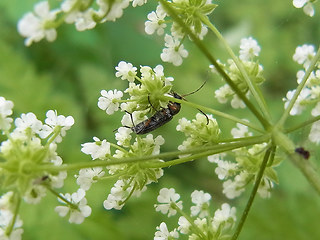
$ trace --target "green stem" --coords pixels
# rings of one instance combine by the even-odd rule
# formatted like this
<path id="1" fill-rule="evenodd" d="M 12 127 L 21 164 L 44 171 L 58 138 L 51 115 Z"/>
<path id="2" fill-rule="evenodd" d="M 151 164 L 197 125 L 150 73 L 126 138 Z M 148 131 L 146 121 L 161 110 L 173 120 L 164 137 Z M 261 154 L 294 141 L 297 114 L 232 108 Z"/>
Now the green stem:
<path id="1" fill-rule="evenodd" d="M 166 153 L 162 153 L 157 155 L 141 156 L 120 159 L 110 160 L 97 160 L 89 162 L 77 163 L 66 165 L 57 166 L 49 165 L 37 165 L 33 166 L 33 170 L 41 172 L 41 171 L 54 172 L 63 171 L 78 170 L 84 168 L 102 167 L 127 163 L 131 163 L 143 161 L 148 161 L 154 159 L 160 159 L 171 158 L 176 157 L 180 155 L 201 153 L 206 151 L 215 150 L 215 151 L 219 149 L 229 147 L 227 146 L 232 146 L 237 148 L 248 145 L 251 145 L 268 141 L 270 139 L 270 135 L 262 135 L 257 137 L 248 139 L 248 141 L 233 143 L 228 143 L 221 145 L 217 145 L 202 147 L 196 147 L 188 150 L 182 151 L 175 151 Z"/>
<path id="2" fill-rule="evenodd" d="M 238 123 L 240 123 L 253 129 L 261 133 L 265 133 L 265 131 L 257 126 L 254 125 L 249 122 L 242 119 L 240 119 L 232 115 L 216 110 L 198 104 L 183 100 L 184 99 L 179 99 L 168 96 L 164 96 L 160 99 L 172 101 L 185 104 L 197 109 L 199 109 L 205 112 L 207 112 L 221 117 L 235 122 Z"/>
<path id="3" fill-rule="evenodd" d="M 75 204 L 71 202 L 65 198 L 55 191 L 50 187 L 48 185 L 44 185 L 50 192 L 56 196 L 61 200 L 67 204 L 68 205 L 72 207 L 70 208 L 76 209 L 79 207 Z"/>
<path id="4" fill-rule="evenodd" d="M 289 103 L 288 107 L 286 108 L 277 125 L 281 127 L 282 126 L 283 126 L 291 111 L 297 99 L 305 85 L 311 73 L 314 69 L 317 63 L 320 58 L 320 48 L 319 48 L 315 56 L 312 60 L 310 65 L 307 70 L 301 82 L 297 88 L 292 98 Z"/>
<path id="5" fill-rule="evenodd" d="M 21 203 L 21 199 L 20 194 L 19 195 L 16 191 L 13 196 L 14 198 L 15 207 L 14 209 L 13 216 L 11 220 L 9 225 L 8 226 L 5 231 L 5 235 L 8 236 L 10 236 L 14 227 L 14 225 L 16 222 L 18 215 Z"/>
<path id="6" fill-rule="evenodd" d="M 164 162 L 158 163 L 151 163 L 146 165 L 146 167 L 151 168 L 162 168 L 180 164 L 191 161 L 198 158 L 205 157 L 216 154 L 236 149 L 257 144 L 268 141 L 269 137 L 265 135 L 262 136 L 258 138 L 257 137 L 248 139 L 241 142 L 232 143 L 228 143 L 220 145 L 215 145 L 211 147 L 211 148 L 207 150 L 203 150 L 190 156 L 183 157 L 176 159 Z M 179 155 L 183 155 L 185 154 L 181 154 Z"/>
<path id="7" fill-rule="evenodd" d="M 202 42 L 190 29 L 176 13 L 175 10 L 169 5 L 171 4 L 164 0 L 159 0 L 159 1 L 166 11 L 184 30 L 190 37 L 200 50 L 206 56 L 210 63 L 214 65 L 216 69 L 226 82 L 239 97 L 256 117 L 261 123 L 264 127 L 266 129 L 270 128 L 270 124 L 261 114 L 256 108 L 247 98 L 244 93 L 241 92 L 235 84 L 230 78 L 227 74 L 220 66 L 217 62 L 216 60 L 211 54 L 206 47 Z"/>
<path id="8" fill-rule="evenodd" d="M 305 127 L 310 124 L 312 124 L 317 121 L 320 120 L 320 115 L 315 117 L 314 117 L 310 119 L 295 126 L 289 128 L 285 130 L 284 129 L 284 133 L 290 133 L 299 129 Z"/>
<path id="9" fill-rule="evenodd" d="M 207 239 L 206 235 L 203 232 L 194 222 L 192 218 L 179 208 L 175 202 L 172 202 L 171 204 L 172 208 L 174 208 L 181 216 L 185 217 L 187 221 L 188 221 L 195 231 L 194 233 L 198 235 L 200 238 L 201 239 Z"/>
<path id="10" fill-rule="evenodd" d="M 258 89 L 256 85 L 249 77 L 249 76 L 242 63 L 239 59 L 234 53 L 227 42 L 221 34 L 214 25 L 210 22 L 208 18 L 202 15 L 198 15 L 200 16 L 202 22 L 209 27 L 222 43 L 238 68 L 244 79 L 252 94 L 256 100 L 261 110 L 261 111 L 267 119 L 268 121 L 272 120 L 264 98 L 262 94 L 256 90 Z"/>
<path id="11" fill-rule="evenodd" d="M 238 237 L 240 233 L 248 215 L 249 211 L 251 207 L 257 192 L 267 164 L 270 155 L 275 149 L 274 147 L 270 147 L 266 152 L 263 160 L 260 167 L 258 174 L 257 174 L 255 183 L 253 188 L 246 206 L 241 217 L 240 221 L 234 234 L 231 240 L 236 240 Z M 273 153 L 272 156 L 274 156 Z"/>

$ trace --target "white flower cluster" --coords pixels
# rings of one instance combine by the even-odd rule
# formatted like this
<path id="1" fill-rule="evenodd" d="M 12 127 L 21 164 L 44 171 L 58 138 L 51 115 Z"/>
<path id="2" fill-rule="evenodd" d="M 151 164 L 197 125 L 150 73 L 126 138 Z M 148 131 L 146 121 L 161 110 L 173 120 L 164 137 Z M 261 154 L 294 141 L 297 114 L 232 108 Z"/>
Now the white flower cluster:
<path id="1" fill-rule="evenodd" d="M 23 228 L 22 230 L 23 221 L 20 219 L 19 215 L 15 216 L 14 215 L 14 196 L 13 192 L 7 192 L 0 197 L 0 239 L 7 240 L 18 240 L 22 239 Z M 12 223 L 14 223 L 13 227 L 11 231 L 7 231 L 11 226 Z"/>
<path id="2" fill-rule="evenodd" d="M 191 200 L 194 205 L 190 207 L 190 216 L 182 211 L 182 201 L 179 201 L 180 195 L 175 192 L 175 189 L 171 188 L 169 189 L 165 188 L 161 189 L 157 198 L 159 204 L 155 204 L 155 209 L 163 214 L 168 214 L 168 217 L 178 214 L 180 215 L 178 222 L 178 228 L 169 232 L 166 223 L 162 222 L 156 229 L 154 240 L 178 239 L 180 234 L 188 235 L 188 239 L 224 239 L 230 235 L 230 232 L 233 227 L 236 220 L 236 216 L 235 214 L 236 210 L 234 207 L 230 207 L 227 203 L 222 204 L 221 209 L 217 209 L 214 214 L 210 214 L 210 206 L 211 194 L 196 190 L 191 195 Z"/>
<path id="3" fill-rule="evenodd" d="M 197 2 L 186 0 L 173 0 L 169 5 L 174 8 L 177 14 L 196 35 L 201 39 L 205 36 L 208 31 L 207 27 L 202 23 L 201 17 L 205 17 L 211 13 L 215 9 L 217 5 L 213 4 L 211 0 L 201 0 Z M 167 34 L 164 35 L 165 47 L 160 55 L 162 60 L 162 61 L 171 63 L 176 66 L 178 66 L 182 64 L 184 58 L 188 57 L 188 51 L 184 47 L 182 43 L 186 35 L 183 27 L 173 22 L 171 29 L 171 35 Z M 159 35 L 163 35 L 168 22 L 171 22 L 165 17 L 169 17 L 163 8 L 162 5 L 158 5 L 155 11 L 150 12 L 147 17 L 148 19 L 145 23 L 145 32 L 150 35 L 156 33 Z"/>
<path id="4" fill-rule="evenodd" d="M 290 112 L 290 115 L 299 115 L 303 113 L 303 111 L 307 109 L 307 106 L 314 106 L 310 113 L 314 117 L 320 116 L 320 63 L 317 63 L 316 67 L 311 73 L 308 78 L 306 83 L 300 93 L 297 99 Z M 293 56 L 293 60 L 299 64 L 303 66 L 304 69 L 297 72 L 297 83 L 300 84 L 305 75 L 306 71 L 309 67 L 314 56 L 316 55 L 315 50 L 313 45 L 305 44 L 297 47 Z M 320 141 L 320 121 L 316 121 L 318 122 L 313 123 L 309 136 L 309 140 L 319 145 Z M 285 103 L 283 108 L 287 108 L 296 91 L 297 90 L 291 90 L 287 92 L 286 96 L 283 100 Z"/>
<path id="5" fill-rule="evenodd" d="M 313 4 L 316 1 L 312 0 L 293 0 L 293 6 L 297 8 L 303 8 L 304 13 L 309 16 L 312 17 L 314 16 L 315 12 Z"/>
<path id="6" fill-rule="evenodd" d="M 200 146 L 211 145 L 217 144 L 217 141 L 219 137 L 220 131 L 217 121 L 213 117 L 212 115 L 205 115 L 197 112 L 196 117 L 197 118 L 190 121 L 185 118 L 180 119 L 178 124 L 175 130 L 183 132 L 187 136 L 186 140 L 184 140 L 182 144 L 177 147 L 181 151 L 188 149 L 192 147 Z"/>
<path id="7" fill-rule="evenodd" d="M 146 165 L 156 163 L 161 163 L 162 161 L 158 159 L 147 161 L 142 163 L 136 162 L 122 164 L 118 163 L 110 164 L 106 169 L 110 176 L 117 176 L 119 179 L 112 188 L 107 198 L 104 202 L 104 207 L 107 209 L 115 209 L 120 210 L 131 196 L 139 196 L 142 192 L 146 190 L 146 185 L 157 181 L 163 174 L 163 170 L 160 168 L 150 168 Z M 105 140 L 101 140 L 94 136 L 94 142 L 86 143 L 82 144 L 82 148 L 81 151 L 91 156 L 93 160 L 99 159 L 106 161 L 113 159 L 113 160 L 136 157 L 156 155 L 160 153 L 160 146 L 164 144 L 164 139 L 160 136 L 153 138 L 152 134 L 148 134 L 145 138 L 137 137 L 134 143 L 129 143 L 130 148 L 126 143 L 122 144 L 121 141 L 118 146 L 111 144 Z M 100 167 L 96 167 L 91 169 L 84 169 L 80 170 L 78 175 L 76 175 L 77 183 L 80 187 L 82 189 L 87 191 L 93 183 L 104 177 L 105 173 L 104 169 Z M 110 147 L 112 146 L 117 148 L 114 154 L 112 155 Z M 125 149 L 127 147 L 130 149 Z"/>
<path id="8" fill-rule="evenodd" d="M 227 161 L 222 159 L 226 156 L 225 154 L 213 155 L 208 157 L 208 160 L 217 164 L 215 172 L 220 180 L 224 180 L 223 185 L 223 192 L 228 198 L 232 199 L 241 195 L 241 193 L 245 191 L 250 182 L 254 182 L 260 168 L 265 152 L 266 148 L 266 144 L 257 144 L 250 148 L 242 148 L 234 151 L 233 154 L 236 162 Z M 259 186 L 258 191 L 259 195 L 264 198 L 270 197 L 270 193 L 274 183 L 278 183 L 277 175 L 274 169 L 279 163 L 280 159 L 275 159 L 270 166 L 267 166 L 263 177 Z M 241 124 L 237 124 L 239 129 L 233 128 L 231 133 L 235 134 L 234 137 L 239 136 L 237 137 L 249 136 L 251 135 L 245 127 Z"/>
<path id="9" fill-rule="evenodd" d="M 250 79 L 250 80 L 256 84 L 262 84 L 265 80 L 263 76 L 263 68 L 258 62 L 255 58 L 258 57 L 261 49 L 256 40 L 251 37 L 241 39 L 240 49 L 239 54 L 239 59 L 241 60 L 242 64 Z M 218 62 L 221 67 L 223 68 L 230 78 L 242 93 L 246 94 L 247 97 L 249 97 L 249 89 L 243 76 L 233 60 L 229 58 L 227 65 Z M 234 92 L 228 84 L 226 84 L 215 91 L 215 96 L 219 102 L 223 104 L 231 99 L 231 106 L 236 109 L 239 108 L 244 108 L 245 104 L 241 100 Z M 210 65 L 211 71 L 215 73 L 216 71 L 213 65 Z"/>
<path id="10" fill-rule="evenodd" d="M 53 41 L 57 38 L 57 33 L 56 29 L 64 22 L 68 24 L 75 24 L 75 26 L 78 31 L 82 31 L 94 28 L 98 23 L 102 23 L 108 21 L 114 21 L 123 15 L 123 10 L 128 7 L 131 1 L 133 7 L 140 6 L 146 3 L 146 0 L 116 0 L 112 1 L 104 0 L 64 0 L 59 7 L 59 8 L 51 10 L 48 1 L 43 1 L 36 4 L 33 12 L 26 13 L 18 23 L 18 30 L 21 35 L 26 38 L 25 43 L 26 46 L 30 46 L 34 42 L 38 42 L 45 38 L 49 41 Z M 98 9 L 92 7 L 97 5 Z"/>
<path id="11" fill-rule="evenodd" d="M 158 65 L 153 69 L 148 66 L 141 66 L 140 69 L 141 77 L 137 77 L 137 68 L 130 63 L 121 61 L 116 68 L 116 77 L 129 81 L 129 87 L 124 92 L 125 93 L 129 94 L 129 98 L 122 100 L 123 92 L 115 89 L 107 91 L 102 89 L 101 96 L 98 101 L 98 107 L 110 115 L 121 109 L 122 111 L 126 112 L 121 122 L 124 127 L 120 127 L 115 135 L 119 145 L 128 146 L 131 138 L 130 133 L 131 135 L 134 126 L 147 118 L 147 114 L 153 114 L 162 108 L 167 108 L 168 101 L 163 99 L 163 97 L 168 95 L 171 91 L 173 78 L 164 76 L 164 70 L 162 65 Z"/>
<path id="12" fill-rule="evenodd" d="M 45 196 L 48 188 L 61 188 L 67 175 L 66 171 L 50 172 L 50 167 L 62 165 L 62 158 L 56 153 L 57 143 L 62 142 L 62 137 L 66 135 L 66 131 L 74 124 L 74 119 L 70 116 L 57 115 L 57 111 L 49 110 L 46 114 L 45 124 L 38 120 L 35 114 L 30 112 L 25 114 L 23 113 L 20 117 L 15 119 L 14 123 L 15 127 L 12 126 L 13 119 L 9 117 L 12 113 L 13 103 L 0 96 L 0 130 L 6 135 L 7 139 L 1 142 L 0 149 L 1 162 L 0 173 L 3 190 L 10 189 L 14 189 L 27 203 L 36 204 Z M 12 211 L 1 213 L 1 217 L 6 216 L 8 223 L 12 217 Z M 14 229 L 10 234 L 16 234 L 17 238 L 13 237 L 9 239 L 19 239 L 23 229 L 17 230 L 17 234 Z M 10 202 L 10 204 L 18 204 L 16 199 L 12 198 L 16 200 Z M 47 170 L 36 169 L 45 166 Z M 19 220 L 15 226 L 21 226 Z M 4 205 L 3 209 L 7 208 Z"/>

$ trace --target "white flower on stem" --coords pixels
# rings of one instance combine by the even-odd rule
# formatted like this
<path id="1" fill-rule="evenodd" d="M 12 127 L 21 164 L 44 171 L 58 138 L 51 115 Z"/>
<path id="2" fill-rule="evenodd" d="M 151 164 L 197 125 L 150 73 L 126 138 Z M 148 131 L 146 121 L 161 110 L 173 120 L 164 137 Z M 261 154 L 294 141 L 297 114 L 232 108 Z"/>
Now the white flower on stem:
<path id="1" fill-rule="evenodd" d="M 185 217 L 181 216 L 180 218 L 179 216 L 178 225 L 179 225 L 178 230 L 183 234 L 189 234 L 191 225 L 190 223 Z"/>
<path id="2" fill-rule="evenodd" d="M 34 185 L 28 189 L 24 195 L 23 198 L 27 203 L 32 204 L 38 204 L 44 196 L 46 196 L 47 189 L 44 186 L 40 185 Z"/>
<path id="3" fill-rule="evenodd" d="M 246 106 L 242 100 L 237 96 L 239 95 L 234 95 L 231 101 L 231 105 L 234 109 L 245 108 Z"/>
<path id="4" fill-rule="evenodd" d="M 202 191 L 195 190 L 193 193 L 192 191 L 191 198 L 193 204 L 194 202 L 195 206 L 191 206 L 191 216 L 195 216 L 199 215 L 200 219 L 201 218 L 208 216 L 209 204 L 210 204 L 211 196 L 209 193 L 205 193 Z"/>
<path id="5" fill-rule="evenodd" d="M 223 160 L 223 159 L 226 155 L 226 153 L 221 153 L 217 154 L 208 156 L 208 161 L 212 163 L 218 163 L 218 162 Z"/>
<path id="6" fill-rule="evenodd" d="M 237 123 L 237 128 L 232 128 L 231 133 L 231 135 L 235 138 L 241 138 L 245 137 L 252 136 L 252 133 L 248 131 L 248 126 L 244 125 L 240 123 Z"/>
<path id="7" fill-rule="evenodd" d="M 247 38 L 245 38 L 241 39 L 240 47 L 239 56 L 240 59 L 246 61 L 250 60 L 259 55 L 259 53 L 261 49 L 256 40 L 251 37 Z"/>
<path id="8" fill-rule="evenodd" d="M 215 170 L 215 173 L 219 176 L 217 177 L 221 180 L 225 179 L 233 174 L 238 168 L 238 164 L 226 161 L 220 160 L 219 160 L 216 162 L 218 166 L 217 167 Z"/>
<path id="9" fill-rule="evenodd" d="M 14 214 L 9 210 L 5 208 L 0 208 L 0 239 L 3 240 L 21 240 L 22 238 L 23 229 L 21 228 L 23 224 L 23 223 L 19 216 L 17 216 L 17 218 L 12 229 L 9 230 L 11 230 L 10 235 L 8 235 L 7 228 L 13 226 L 10 226 L 12 219 L 13 221 Z"/>
<path id="10" fill-rule="evenodd" d="M 83 31 L 87 30 L 92 29 L 96 26 L 97 23 L 95 22 L 93 18 L 95 14 L 95 11 L 91 8 L 90 8 L 84 12 L 76 10 L 69 13 L 65 19 L 66 22 L 69 23 L 75 23 L 75 26 L 78 31 Z"/>
<path id="11" fill-rule="evenodd" d="M 132 5 L 133 7 L 140 6 L 144 5 L 147 1 L 148 0 L 132 0 Z"/>
<path id="12" fill-rule="evenodd" d="M 127 63 L 123 61 L 120 61 L 117 67 L 114 68 L 117 70 L 116 75 L 115 73 L 116 77 L 121 77 L 122 80 L 129 80 L 127 81 L 132 82 L 134 81 L 137 74 L 137 68 L 132 65 L 131 63 Z"/>
<path id="13" fill-rule="evenodd" d="M 215 98 L 220 102 L 218 103 L 222 103 L 222 104 L 227 102 L 229 97 L 235 94 L 234 93 L 233 91 L 228 84 L 226 84 L 224 85 L 217 90 L 215 92 Z"/>
<path id="14" fill-rule="evenodd" d="M 299 64 L 303 65 L 306 70 L 309 66 L 316 53 L 313 45 L 303 44 L 305 45 L 299 46 L 297 47 L 293 56 L 293 60 L 297 62 Z"/>
<path id="15" fill-rule="evenodd" d="M 303 88 L 298 97 L 290 112 L 290 115 L 298 115 L 302 113 L 302 112 L 306 107 L 307 106 L 303 104 L 304 100 L 308 98 L 310 95 L 310 89 L 308 88 Z M 284 105 L 285 109 L 288 107 L 291 100 L 294 95 L 296 90 L 291 90 L 293 91 L 288 91 L 285 98 L 282 100 L 286 103 Z"/>
<path id="16" fill-rule="evenodd" d="M 55 41 L 57 34 L 56 29 L 52 27 L 50 28 L 45 25 L 53 23 L 56 18 L 57 13 L 59 13 L 59 10 L 54 10 L 50 11 L 50 7 L 48 1 L 44 1 L 36 4 L 34 8 L 34 13 L 30 12 L 24 15 L 22 19 L 18 23 L 18 31 L 22 36 L 26 37 L 25 44 L 26 46 L 30 46 L 34 42 L 38 42 L 45 37 L 48 41 Z"/>
<path id="17" fill-rule="evenodd" d="M 167 34 L 166 34 L 164 39 L 166 48 L 164 48 L 160 56 L 163 62 L 169 62 L 176 66 L 178 66 L 182 64 L 183 60 L 184 57 L 185 59 L 188 55 L 188 51 L 184 49 L 184 45 L 182 44 L 181 43 L 178 38 L 173 37 Z"/>
<path id="18" fill-rule="evenodd" d="M 316 121 L 318 122 L 313 123 L 310 131 L 309 136 L 308 136 L 310 141 L 315 143 L 318 144 L 320 143 L 320 121 Z"/>
<path id="19" fill-rule="evenodd" d="M 307 0 L 293 0 L 293 6 L 297 8 L 302 8 L 303 6 L 303 10 L 305 14 L 311 17 L 314 16 L 315 11 L 313 5 L 313 1 Z"/>
<path id="20" fill-rule="evenodd" d="M 12 113 L 12 109 L 14 105 L 12 101 L 8 100 L 7 101 L 4 97 L 0 97 L 0 130 L 9 130 L 11 126 L 12 118 L 7 117 L 10 116 Z"/>
<path id="21" fill-rule="evenodd" d="M 100 8 L 97 13 L 99 17 L 104 17 L 102 21 L 100 22 L 110 21 L 114 21 L 118 18 L 120 18 L 123 14 L 123 9 L 127 8 L 129 5 L 130 0 L 117 0 L 113 1 L 97 0 L 96 2 L 97 4 Z"/>
<path id="22" fill-rule="evenodd" d="M 129 186 L 128 188 L 128 183 L 125 181 L 120 179 L 120 180 L 117 181 L 111 189 L 110 193 L 107 198 L 104 202 L 103 204 L 105 209 L 109 210 L 112 209 L 121 210 L 125 203 L 125 202 L 133 189 L 132 186 Z M 139 191 L 136 192 L 139 194 Z"/>
<path id="23" fill-rule="evenodd" d="M 105 172 L 103 171 L 101 167 L 96 167 L 94 168 L 82 169 L 79 171 L 79 175 L 75 176 L 77 179 L 77 183 L 80 187 L 82 189 L 86 191 L 89 190 L 92 184 L 93 183 L 97 182 L 100 178 L 104 176 Z"/>
<path id="24" fill-rule="evenodd" d="M 227 228 L 232 227 L 233 224 L 236 220 L 236 211 L 235 207 L 233 207 L 231 208 L 229 204 L 225 203 L 221 205 L 221 209 L 216 210 L 214 216 L 212 224 L 214 228 L 215 229 L 219 229 L 220 224 L 223 223 L 224 223 L 224 228 Z"/>
<path id="25" fill-rule="evenodd" d="M 315 117 L 320 115 L 320 102 L 318 102 L 316 106 L 312 109 L 311 114 L 311 115 Z"/>
<path id="26" fill-rule="evenodd" d="M 108 115 L 112 115 L 115 112 L 119 110 L 120 103 L 119 102 L 121 99 L 123 95 L 122 91 L 118 91 L 116 88 L 114 91 L 110 90 L 109 91 L 103 90 L 101 92 L 101 97 L 99 97 L 98 102 L 98 107 L 103 110 L 105 110 Z"/>
<path id="27" fill-rule="evenodd" d="M 117 140 L 117 144 L 123 146 L 128 146 L 130 145 L 130 141 L 132 137 L 131 134 L 133 132 L 130 128 L 126 127 L 120 127 L 115 135 L 115 139 Z"/>
<path id="28" fill-rule="evenodd" d="M 154 33 L 155 31 L 158 35 L 162 35 L 164 34 L 164 30 L 166 26 L 165 21 L 166 13 L 161 6 L 159 4 L 155 12 L 153 11 L 147 15 L 148 21 L 145 22 L 145 32 L 150 35 Z"/>
<path id="29" fill-rule="evenodd" d="M 20 132 L 24 132 L 28 129 L 32 131 L 31 132 L 32 135 L 37 134 L 41 131 L 42 127 L 42 122 L 39 120 L 37 118 L 35 114 L 31 112 L 30 112 L 26 114 L 21 114 L 21 118 L 16 118 L 15 121 L 16 129 L 14 130 Z"/>
<path id="30" fill-rule="evenodd" d="M 55 133 L 55 131 L 59 132 L 56 136 L 54 140 L 54 141 L 58 143 L 62 141 L 62 137 L 66 135 L 66 131 L 69 130 L 74 123 L 74 120 L 72 116 L 68 116 L 66 117 L 62 115 L 57 115 L 57 111 L 49 110 L 46 114 L 47 118 L 45 120 L 46 125 L 43 125 L 43 127 L 39 134 L 40 138 L 45 138 L 49 136 L 51 133 Z"/>
<path id="31" fill-rule="evenodd" d="M 80 188 L 77 192 L 71 194 L 67 193 L 65 195 L 61 195 L 69 202 L 71 202 L 66 206 L 56 206 L 55 210 L 61 217 L 65 217 L 68 213 L 70 215 L 69 218 L 69 222 L 72 223 L 80 224 L 83 222 L 85 218 L 91 215 L 91 210 L 90 206 L 87 205 L 87 201 L 85 197 L 85 192 L 84 190 Z M 60 202 L 65 203 L 60 199 L 58 199 Z M 71 203 L 72 205 L 69 204 Z"/>
<path id="32" fill-rule="evenodd" d="M 155 232 L 154 240 L 168 240 L 177 239 L 179 238 L 179 234 L 176 229 L 170 232 L 169 231 L 165 222 L 163 222 L 160 224 L 161 225 L 156 227 L 157 232 Z"/>
<path id="33" fill-rule="evenodd" d="M 223 192 L 226 196 L 227 198 L 232 199 L 237 197 L 241 195 L 242 191 L 243 193 L 245 189 L 241 186 L 243 185 L 238 183 L 240 182 L 236 181 L 229 180 L 223 182 Z M 235 176 L 238 177 L 239 175 Z"/>
<path id="34" fill-rule="evenodd" d="M 109 154 L 110 154 L 110 143 L 105 140 L 105 139 L 101 141 L 99 138 L 95 137 L 93 137 L 93 140 L 96 142 L 92 142 L 81 144 L 81 147 L 82 145 L 81 151 L 86 154 L 91 155 L 92 159 L 94 160 L 99 158 L 100 159 L 105 159 L 106 155 Z"/>
<path id="35" fill-rule="evenodd" d="M 175 189 L 173 188 L 167 189 L 169 188 L 162 188 L 159 193 L 157 200 L 159 203 L 160 204 L 154 204 L 156 211 L 160 211 L 163 214 L 167 214 L 168 212 L 168 217 L 173 216 L 175 215 L 177 211 L 173 206 L 177 206 L 178 208 L 182 209 L 182 201 L 178 201 L 180 197 L 181 196 L 177 193 L 175 193 Z"/>

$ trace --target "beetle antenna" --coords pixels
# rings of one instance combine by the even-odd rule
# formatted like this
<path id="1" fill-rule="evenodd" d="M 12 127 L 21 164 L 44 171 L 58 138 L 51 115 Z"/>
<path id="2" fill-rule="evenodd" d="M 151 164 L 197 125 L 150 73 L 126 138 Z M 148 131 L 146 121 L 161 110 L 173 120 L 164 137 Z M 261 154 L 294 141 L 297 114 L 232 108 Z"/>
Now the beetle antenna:
<path id="1" fill-rule="evenodd" d="M 182 97 L 188 96 L 193 94 L 199 91 L 199 89 L 200 91 L 202 87 L 206 84 L 207 80 L 205 80 L 201 85 L 199 88 L 194 91 L 191 92 L 187 94 L 182 95 Z"/>

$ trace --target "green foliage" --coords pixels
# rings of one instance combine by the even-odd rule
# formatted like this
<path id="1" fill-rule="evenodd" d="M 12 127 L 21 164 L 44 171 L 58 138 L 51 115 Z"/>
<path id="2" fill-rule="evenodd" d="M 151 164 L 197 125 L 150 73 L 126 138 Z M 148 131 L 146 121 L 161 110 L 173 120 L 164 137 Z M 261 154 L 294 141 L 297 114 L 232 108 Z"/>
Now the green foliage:
<path id="1" fill-rule="evenodd" d="M 15 116 L 32 111 L 43 121 L 46 110 L 55 109 L 61 114 L 72 115 L 75 119 L 75 125 L 68 133 L 59 150 L 67 163 L 90 160 L 80 152 L 80 144 L 95 136 L 114 142 L 112 131 L 120 126 L 120 114 L 108 116 L 97 108 L 97 100 L 101 89 L 126 89 L 125 82 L 115 81 L 114 68 L 120 60 L 131 61 L 135 66 L 144 65 L 155 66 L 160 63 L 161 42 L 145 35 L 141 35 L 150 6 L 126 10 L 123 18 L 114 23 L 105 23 L 93 30 L 85 32 L 77 32 L 73 26 L 64 26 L 58 30 L 58 37 L 55 43 L 41 42 L 29 48 L 23 47 L 23 40 L 16 31 L 17 20 L 27 11 L 31 10 L 35 1 L 0 1 L 0 95 L 15 102 Z M 175 187 L 181 195 L 189 195 L 195 187 L 212 193 L 214 201 L 221 202 L 225 200 L 220 194 L 220 181 L 214 177 L 214 167 L 203 158 L 203 162 L 189 164 L 165 170 L 166 178 L 160 180 L 159 186 L 153 186 L 138 199 L 130 201 L 122 211 L 105 211 L 102 205 L 112 181 L 96 184 L 88 194 L 89 205 L 93 205 L 93 214 L 80 226 L 68 224 L 66 219 L 61 219 L 54 211 L 57 199 L 49 194 L 39 206 L 21 205 L 24 222 L 24 239 L 78 239 L 103 239 L 134 240 L 151 239 L 156 227 L 162 220 L 162 216 L 154 212 L 153 206 L 160 186 Z M 213 23 L 237 46 L 241 37 L 252 35 L 257 39 L 262 47 L 260 62 L 264 66 L 266 93 L 272 106 L 273 115 L 279 115 L 282 111 L 281 99 L 286 91 L 296 85 L 295 74 L 297 67 L 291 60 L 295 47 L 305 42 L 316 43 L 320 37 L 319 11 L 312 20 L 290 5 L 289 1 L 266 1 L 262 0 L 250 1 L 221 1 L 211 16 Z M 255 202 L 240 239 L 280 239 L 320 239 L 320 231 L 317 226 L 319 203 L 318 199 L 298 171 L 286 163 L 280 167 L 279 178 L 280 184 L 271 200 L 259 200 Z M 217 104 L 213 96 L 214 89 L 223 84 L 218 77 L 211 77 L 207 69 L 208 63 L 190 43 L 190 57 L 180 69 L 164 64 L 166 75 L 175 77 L 174 90 L 181 94 L 191 92 L 207 78 L 208 82 L 203 90 L 187 99 L 209 106 L 216 106 L 225 112 L 230 107 Z M 174 136 L 177 118 L 160 130 L 166 137 L 166 149 L 175 149 L 182 141 Z M 205 40 L 210 45 L 213 52 L 222 59 L 226 57 L 225 52 L 210 34 Z M 196 110 L 183 106 L 180 114 L 190 119 L 196 114 Z M 224 121 L 222 135 L 227 137 L 231 127 L 230 123 Z M 65 192 L 76 188 L 71 181 L 65 185 Z M 312 158 L 319 157 L 318 152 L 312 151 Z M 242 117 L 248 118 L 245 109 Z M 312 28 L 305 28 L 309 24 Z"/>

